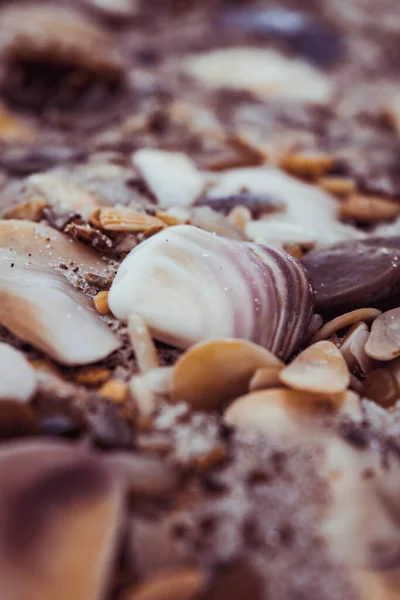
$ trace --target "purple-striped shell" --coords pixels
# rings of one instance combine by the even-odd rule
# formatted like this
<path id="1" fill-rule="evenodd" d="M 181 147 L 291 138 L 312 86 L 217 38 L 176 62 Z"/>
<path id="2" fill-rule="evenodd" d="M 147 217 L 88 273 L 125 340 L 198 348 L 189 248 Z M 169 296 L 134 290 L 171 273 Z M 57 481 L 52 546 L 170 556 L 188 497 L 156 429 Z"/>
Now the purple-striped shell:
<path id="1" fill-rule="evenodd" d="M 282 250 L 221 237 L 187 225 L 182 225 L 163 230 L 135 248 L 121 264 L 109 294 L 109 307 L 119 319 L 127 319 L 131 313 L 138 313 L 148 326 L 155 338 L 183 349 L 203 340 L 231 337 L 247 339 L 263 346 L 278 356 L 286 358 L 292 354 L 306 331 L 313 312 L 313 292 L 304 269 L 296 260 Z"/>

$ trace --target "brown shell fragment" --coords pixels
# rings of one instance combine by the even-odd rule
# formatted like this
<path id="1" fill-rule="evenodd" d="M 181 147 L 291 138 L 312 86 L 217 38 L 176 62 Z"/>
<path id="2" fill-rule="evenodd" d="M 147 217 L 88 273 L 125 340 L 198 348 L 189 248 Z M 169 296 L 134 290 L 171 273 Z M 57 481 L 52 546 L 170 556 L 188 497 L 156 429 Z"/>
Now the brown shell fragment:
<path id="1" fill-rule="evenodd" d="M 381 314 L 373 323 L 370 336 L 366 344 L 365 349 L 366 353 L 372 358 L 382 361 L 389 361 L 396 357 L 400 354 L 400 307 Z"/>
<path id="2" fill-rule="evenodd" d="M 262 367 L 282 368 L 283 364 L 279 359 L 270 352 L 255 344 L 244 340 L 227 339 L 199 343 L 187 351 L 178 359 L 173 373 L 172 398 L 173 402 L 186 401 L 194 408 L 202 410 L 208 410 L 218 408 L 228 401 L 246 392 L 251 378 L 257 370 Z"/>
<path id="3" fill-rule="evenodd" d="M 344 197 L 349 195 L 355 192 L 357 188 L 356 183 L 354 179 L 342 177 L 332 176 L 326 176 L 328 177 L 323 177 L 318 181 L 318 185 L 325 191 L 339 197 Z"/>
<path id="4" fill-rule="evenodd" d="M 3 214 L 3 218 L 8 219 L 18 219 L 31 221 L 35 222 L 39 222 L 41 220 L 46 203 L 43 199 L 33 197 L 22 203 L 11 207 Z"/>
<path id="5" fill-rule="evenodd" d="M 2 597 L 23 600 L 99 600 L 104 597 L 114 556 L 117 532 L 119 527 L 121 500 L 119 488 L 109 468 L 97 458 L 85 450 L 53 442 L 26 442 L 3 445 L 0 454 L 0 475 L 2 482 L 2 493 L 0 499 L 0 509 L 4 518 L 0 527 L 0 541 L 1 555 L 0 572 Z"/>
<path id="6" fill-rule="evenodd" d="M 395 297 L 400 287 L 400 270 L 397 266 L 400 258 L 400 237 L 374 237 L 356 241 L 346 241 L 306 255 L 302 261 L 312 281 L 316 294 L 316 308 L 321 310 L 325 309 L 329 310 L 336 309 L 348 310 L 374 304 L 375 302 Z"/>
<path id="7" fill-rule="evenodd" d="M 354 310 L 339 316 L 333 319 L 318 329 L 311 339 L 311 344 L 329 338 L 338 331 L 360 321 L 369 322 L 377 318 L 381 315 L 381 311 L 373 308 L 363 308 Z"/>
<path id="8" fill-rule="evenodd" d="M 367 224 L 382 220 L 388 220 L 393 219 L 400 213 L 400 203 L 388 199 L 377 197 L 371 197 L 359 195 L 352 195 L 341 204 L 340 210 L 342 218 L 349 219 L 353 219 L 358 222 Z"/>
<path id="9" fill-rule="evenodd" d="M 96 214 L 96 218 L 102 228 L 108 231 L 123 232 L 145 232 L 150 229 L 154 232 L 163 229 L 166 225 L 162 220 L 145 213 L 136 212 L 126 208 L 102 208 Z"/>
<path id="10" fill-rule="evenodd" d="M 104 315 L 109 314 L 110 310 L 110 309 L 108 305 L 108 291 L 101 291 L 93 298 L 94 305 L 97 311 L 100 315 Z"/>
<path id="11" fill-rule="evenodd" d="M 287 366 L 280 372 L 279 377 L 281 382 L 292 388 L 313 393 L 326 394 L 337 394 L 345 391 L 348 387 L 350 383 L 350 374 L 346 363 L 339 349 L 333 343 L 326 341 L 320 341 L 307 348 L 302 352 Z"/>
<path id="12" fill-rule="evenodd" d="M 400 385 L 398 377 L 394 371 L 398 371 L 398 367 L 394 370 L 390 368 L 377 368 L 368 374 L 364 384 L 363 394 L 367 398 L 373 400 L 382 406 L 388 408 L 400 400 Z"/>
<path id="13" fill-rule="evenodd" d="M 331 154 L 313 153 L 290 153 L 283 157 L 280 163 L 281 168 L 294 175 L 308 179 L 318 179 L 330 171 L 331 171 L 335 164 L 335 159 Z"/>
<path id="14" fill-rule="evenodd" d="M 192 567 L 187 567 L 173 571 L 161 572 L 147 579 L 141 583 L 126 591 L 122 595 L 122 600 L 194 600 L 197 596 L 205 582 L 204 576 L 199 569 Z"/>

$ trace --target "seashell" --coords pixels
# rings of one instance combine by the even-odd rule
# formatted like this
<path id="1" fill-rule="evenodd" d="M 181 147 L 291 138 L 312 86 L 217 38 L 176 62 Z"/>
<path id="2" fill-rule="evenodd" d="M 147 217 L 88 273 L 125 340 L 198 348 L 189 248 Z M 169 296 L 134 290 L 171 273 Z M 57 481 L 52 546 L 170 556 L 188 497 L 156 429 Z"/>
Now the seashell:
<path id="1" fill-rule="evenodd" d="M 100 227 L 108 231 L 125 232 L 144 232 L 151 228 L 156 228 L 159 230 L 165 227 L 165 223 L 159 219 L 145 213 L 136 212 L 126 208 L 116 208 L 105 208 L 99 209 L 96 217 L 99 221 Z"/>
<path id="2" fill-rule="evenodd" d="M 400 212 L 400 207 L 399 203 L 394 201 L 383 198 L 358 195 L 352 195 L 340 205 L 340 210 L 342 218 L 347 219 L 353 219 L 359 223 L 368 224 L 381 220 L 390 220 L 395 218 Z"/>
<path id="3" fill-rule="evenodd" d="M 140 372 L 146 372 L 159 367 L 157 351 L 147 327 L 142 318 L 135 314 L 130 314 L 128 320 L 128 332 L 138 365 Z"/>
<path id="4" fill-rule="evenodd" d="M 366 374 L 373 370 L 376 366 L 375 361 L 368 356 L 365 351 L 365 346 L 368 340 L 370 334 L 367 325 L 361 321 L 352 326 L 350 330 L 347 333 L 340 348 L 340 350 L 350 370 L 357 369 Z"/>
<path id="5" fill-rule="evenodd" d="M 286 171 L 296 176 L 303 177 L 309 179 L 318 179 L 334 168 L 336 160 L 331 154 L 315 153 L 295 153 L 291 152 L 283 157 L 280 163 L 280 167 Z"/>
<path id="6" fill-rule="evenodd" d="M 247 339 L 261 345 L 284 359 L 292 354 L 307 329 L 313 310 L 313 294 L 306 275 L 297 261 L 282 251 L 275 249 L 218 237 L 191 226 L 181 225 L 162 231 L 133 249 L 120 266 L 108 297 L 109 305 L 114 315 L 121 319 L 127 319 L 132 312 L 141 316 L 155 338 L 184 349 L 202 340 L 232 337 Z"/>
<path id="7" fill-rule="evenodd" d="M 16 335 L 47 353 L 62 364 L 71 365 L 87 364 L 104 358 L 120 346 L 119 340 L 103 322 L 98 314 L 92 307 L 91 299 L 73 287 L 62 274 L 54 269 L 64 260 L 68 263 L 72 261 L 81 268 L 102 275 L 107 266 L 94 253 L 60 233 L 45 225 L 22 221 L 0 221 L 0 234 L 3 246 L 0 250 L 0 322 Z"/>
<path id="8" fill-rule="evenodd" d="M 358 395 L 350 391 L 337 395 L 333 398 L 326 395 L 315 395 L 303 391 L 280 388 L 273 388 L 265 390 L 256 391 L 236 399 L 225 411 L 224 420 L 227 424 L 249 432 L 253 431 L 267 436 L 272 439 L 283 438 L 293 442 L 294 437 L 310 441 L 312 436 L 321 437 L 321 420 L 334 409 L 343 413 L 349 412 L 360 419 L 362 415 Z M 327 432 L 323 431 L 322 435 L 325 436 Z"/>
<path id="9" fill-rule="evenodd" d="M 218 196 L 214 193 L 202 197 L 196 202 L 196 206 L 208 206 L 214 210 L 228 216 L 234 209 L 241 207 L 245 207 L 250 213 L 253 218 L 257 218 L 266 213 L 279 212 L 283 210 L 284 206 L 281 201 L 270 195 L 260 193 L 242 192 Z"/>
<path id="10" fill-rule="evenodd" d="M 225 339 L 199 343 L 188 350 L 175 362 L 172 384 L 172 400 L 175 402 L 186 401 L 195 409 L 214 409 L 239 396 L 247 391 L 250 380 L 258 368 L 265 367 L 277 369 L 282 368 L 283 363 L 271 353 L 263 348 L 245 340 Z"/>
<path id="11" fill-rule="evenodd" d="M 195 226 L 208 232 L 232 239 L 239 240 L 248 240 L 245 234 L 237 227 L 225 216 L 217 212 L 206 206 L 194 207 L 190 213 L 190 223 Z"/>
<path id="12" fill-rule="evenodd" d="M 165 571 L 151 576 L 147 579 L 127 590 L 121 595 L 121 600 L 194 600 L 199 597 L 199 593 L 205 584 L 205 576 L 198 568 L 192 567 L 187 567 L 169 571 Z"/>
<path id="13" fill-rule="evenodd" d="M 0 571 L 2 597 L 23 600 L 100 600 L 106 593 L 113 563 L 122 510 L 121 493 L 117 481 L 109 467 L 96 456 L 81 448 L 59 443 L 42 441 L 2 445 L 0 456 L 0 475 L 2 483 L 2 492 L 0 498 L 0 509 L 4 519 L 0 527 L 0 548 L 1 552 Z"/>
<path id="14" fill-rule="evenodd" d="M 249 392 L 252 392 L 265 389 L 272 388 L 278 388 L 281 383 L 279 378 L 279 374 L 282 369 L 281 368 L 267 367 L 260 367 L 254 374 L 249 383 Z"/>
<path id="15" fill-rule="evenodd" d="M 29 199 L 25 202 L 11 207 L 3 214 L 3 218 L 8 219 L 16 219 L 27 220 L 31 221 L 38 222 L 42 219 L 43 211 L 46 205 L 45 201 L 39 198 L 33 198 L 35 197 Z"/>
<path id="16" fill-rule="evenodd" d="M 367 355 L 377 360 L 384 361 L 389 361 L 400 355 L 400 308 L 396 308 L 382 314 L 373 322 L 370 335 L 365 347 Z"/>
<path id="17" fill-rule="evenodd" d="M 341 315 L 331 320 L 316 331 L 311 340 L 311 344 L 329 338 L 338 331 L 360 321 L 368 322 L 372 321 L 381 315 L 381 311 L 374 308 L 361 308 Z"/>
<path id="18" fill-rule="evenodd" d="M 100 315 L 105 315 L 110 313 L 110 310 L 108 304 L 108 291 L 100 291 L 93 299 L 94 305 L 97 311 Z"/>
<path id="19" fill-rule="evenodd" d="M 310 346 L 303 351 L 287 366 L 280 372 L 279 377 L 281 382 L 289 387 L 296 389 L 313 393 L 326 394 L 337 394 L 345 391 L 350 383 L 350 374 L 346 363 L 339 349 L 333 343 L 326 341 L 320 341 Z"/>
<path id="20" fill-rule="evenodd" d="M 157 200 L 158 205 L 164 208 L 175 206 L 191 206 L 200 195 L 204 185 L 202 176 L 198 171 L 194 163 L 183 153 L 152 149 L 142 149 L 135 152 L 132 158 L 133 165 L 139 170 L 151 192 L 153 193 Z"/>
<path id="21" fill-rule="evenodd" d="M 288 58 L 273 50 L 264 48 L 238 47 L 227 48 L 214 50 L 191 56 L 183 63 L 184 72 L 198 80 L 204 85 L 212 89 L 224 88 L 240 90 L 246 90 L 257 98 L 263 100 L 270 98 L 281 99 L 291 99 L 299 102 L 317 104 L 324 104 L 329 102 L 333 90 L 330 80 L 321 72 L 305 62 Z"/>
<path id="22" fill-rule="evenodd" d="M 226 196 L 240 194 L 241 190 L 246 189 L 248 194 L 266 196 L 273 198 L 275 202 L 281 205 L 282 211 L 263 215 L 260 221 L 251 221 L 246 225 L 245 232 L 248 237 L 254 241 L 268 244 L 274 241 L 276 245 L 286 243 L 300 243 L 324 245 L 333 244 L 344 239 L 363 237 L 362 233 L 351 226 L 338 222 L 338 204 L 337 200 L 316 186 L 298 180 L 279 169 L 271 166 L 233 169 L 220 175 L 216 183 L 207 193 L 207 197 L 216 199 Z"/>
<path id="23" fill-rule="evenodd" d="M 34 369 L 25 358 L 23 354 L 8 344 L 4 343 L 0 343 L 0 400 L 16 400 L 22 402 L 27 402 L 34 396 L 37 386 L 36 374 Z"/>
<path id="24" fill-rule="evenodd" d="M 356 307 L 372 305 L 379 301 L 397 297 L 398 290 L 400 286 L 400 271 L 397 267 L 400 256 L 400 237 L 374 237 L 363 240 L 347 241 L 306 255 L 302 261 L 313 283 L 316 293 L 316 308 L 329 310 L 336 309 L 349 310 Z"/>
<path id="25" fill-rule="evenodd" d="M 326 176 L 318 180 L 318 185 L 325 191 L 336 196 L 341 197 L 345 197 L 351 194 L 356 192 L 357 185 L 354 179 L 350 178 L 334 176 Z"/>
<path id="26" fill-rule="evenodd" d="M 395 404 L 400 398 L 400 365 L 399 358 L 390 362 L 387 367 L 374 369 L 372 372 L 368 373 L 364 383 L 363 394 L 366 398 L 373 400 L 383 407 L 387 408 Z"/>

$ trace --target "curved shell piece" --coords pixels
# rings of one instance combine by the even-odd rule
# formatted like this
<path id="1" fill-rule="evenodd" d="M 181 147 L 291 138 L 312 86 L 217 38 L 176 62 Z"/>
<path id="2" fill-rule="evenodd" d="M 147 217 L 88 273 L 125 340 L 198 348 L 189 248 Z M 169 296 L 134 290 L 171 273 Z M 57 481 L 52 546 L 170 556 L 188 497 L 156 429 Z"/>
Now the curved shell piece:
<path id="1" fill-rule="evenodd" d="M 141 316 L 157 339 L 184 349 L 203 340 L 229 337 L 246 339 L 261 345 L 282 358 L 290 356 L 306 331 L 312 314 L 313 304 L 313 292 L 305 272 L 295 259 L 279 249 L 219 237 L 191 226 L 181 225 L 162 231 L 132 250 L 120 266 L 108 297 L 110 309 L 119 319 L 127 319 L 132 312 Z"/>
<path id="2" fill-rule="evenodd" d="M 307 348 L 302 352 L 286 367 L 280 373 L 280 378 L 281 382 L 292 388 L 313 393 L 330 394 L 337 394 L 345 391 L 350 383 L 350 374 L 346 363 L 340 351 L 333 343 L 326 341 L 320 341 Z"/>
<path id="3" fill-rule="evenodd" d="M 90 299 L 84 294 L 76 289 L 55 269 L 62 259 L 73 260 L 82 270 L 105 274 L 103 270 L 106 266 L 95 254 L 78 243 L 70 243 L 69 238 L 45 225 L 12 220 L 0 222 L 0 234 L 3 246 L 0 250 L 0 321 L 14 334 L 50 355 L 54 359 L 63 364 L 70 365 L 88 364 L 104 358 L 120 346 L 120 342 L 92 307 Z"/>
<path id="4" fill-rule="evenodd" d="M 267 367 L 278 369 L 283 367 L 283 363 L 271 353 L 263 348 L 245 340 L 226 339 L 199 343 L 183 354 L 178 360 L 174 369 L 172 389 L 172 400 L 176 402 L 185 401 L 197 409 L 211 409 L 218 408 L 221 404 L 246 392 L 250 380 L 258 368 Z"/>
<path id="5" fill-rule="evenodd" d="M 382 314 L 373 322 L 370 335 L 366 344 L 365 349 L 368 356 L 377 360 L 384 361 L 389 361 L 400 355 L 400 308 L 396 308 Z"/>
<path id="6" fill-rule="evenodd" d="M 8 344 L 4 343 L 0 343 L 0 400 L 16 400 L 22 402 L 27 402 L 32 398 L 35 393 L 37 386 L 36 374 L 34 369 L 25 358 L 23 354 Z"/>

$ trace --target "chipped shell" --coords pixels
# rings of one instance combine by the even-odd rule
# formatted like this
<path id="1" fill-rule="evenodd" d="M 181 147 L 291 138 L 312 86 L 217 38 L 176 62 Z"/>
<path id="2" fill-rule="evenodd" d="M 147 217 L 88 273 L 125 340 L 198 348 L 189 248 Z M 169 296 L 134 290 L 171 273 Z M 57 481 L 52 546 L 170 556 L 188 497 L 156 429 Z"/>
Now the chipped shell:
<path id="1" fill-rule="evenodd" d="M 195 409 L 217 409 L 226 402 L 237 397 L 246 392 L 251 378 L 258 369 L 264 367 L 279 369 L 284 364 L 270 352 L 255 344 L 244 340 L 225 339 L 200 343 L 194 346 L 184 353 L 178 360 L 173 371 L 172 398 L 173 402 L 186 401 Z"/>
<path id="2" fill-rule="evenodd" d="M 104 274 L 105 264 L 93 252 L 76 242 L 71 243 L 68 237 L 45 225 L 22 221 L 0 221 L 0 230 L 3 246 L 0 252 L 0 322 L 21 339 L 44 351 L 52 358 L 63 364 L 70 365 L 79 365 L 88 364 L 106 357 L 120 346 L 120 342 L 92 307 L 90 299 L 84 294 L 76 289 L 56 268 L 63 259 L 68 258 L 85 271 L 97 274 Z"/>
<path id="3" fill-rule="evenodd" d="M 22 353 L 6 343 L 0 343 L 0 400 L 16 400 L 22 402 L 28 402 L 34 395 L 37 387 L 37 383 L 35 369 L 31 366 Z"/>
<path id="4" fill-rule="evenodd" d="M 137 313 L 142 318 L 155 338 L 181 348 L 186 348 L 198 342 L 210 339 L 239 338 L 255 342 L 283 358 L 290 356 L 306 331 L 312 314 L 313 304 L 313 293 L 305 272 L 297 261 L 281 250 L 220 237 L 187 225 L 181 225 L 160 232 L 131 251 L 120 266 L 108 297 L 110 309 L 119 319 L 127 319 L 131 313 Z"/>
<path id="5" fill-rule="evenodd" d="M 376 318 L 371 327 L 371 332 L 365 347 L 366 354 L 374 359 L 382 361 L 389 361 L 400 355 L 400 308 L 396 308 L 382 314 Z"/>
<path id="6" fill-rule="evenodd" d="M 346 363 L 340 351 L 333 343 L 326 341 L 320 341 L 307 348 L 303 351 L 286 367 L 281 371 L 279 376 L 282 383 L 292 388 L 313 393 L 328 394 L 337 394 L 346 390 L 350 383 L 350 374 Z"/>

